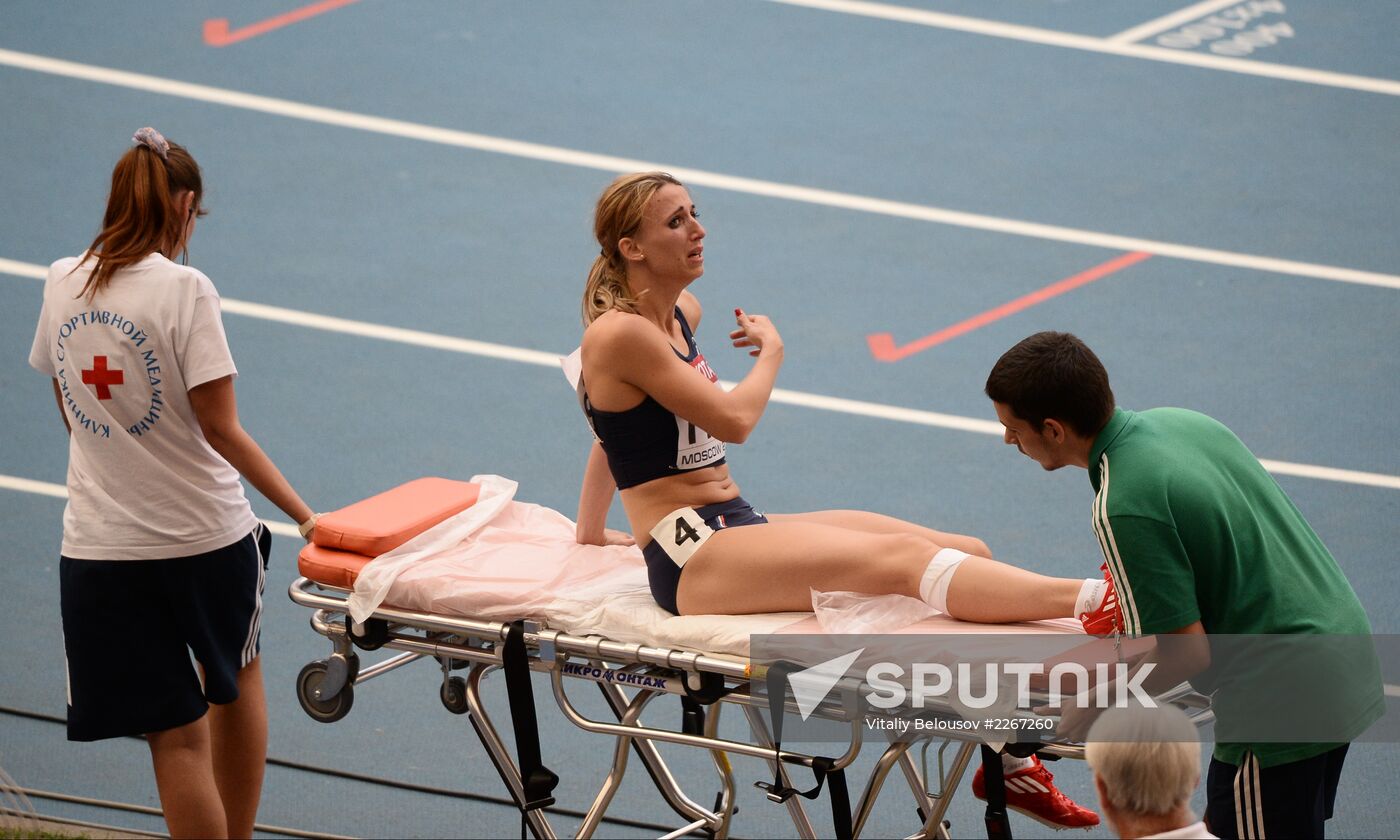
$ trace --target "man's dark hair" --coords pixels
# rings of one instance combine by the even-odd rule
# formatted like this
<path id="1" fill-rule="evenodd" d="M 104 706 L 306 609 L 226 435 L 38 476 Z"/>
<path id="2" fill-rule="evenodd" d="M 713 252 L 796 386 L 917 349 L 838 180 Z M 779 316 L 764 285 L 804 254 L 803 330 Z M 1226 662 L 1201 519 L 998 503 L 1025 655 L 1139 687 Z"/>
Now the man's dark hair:
<path id="1" fill-rule="evenodd" d="M 1028 422 L 1039 432 L 1047 418 L 1054 418 L 1066 424 L 1081 436 L 1091 437 L 1099 432 L 1112 416 L 1115 402 L 1104 366 L 1088 346 L 1072 334 L 1046 331 L 1029 336 L 1004 353 L 992 369 L 985 386 L 985 394 L 995 402 L 1007 405 L 1017 417 Z"/>

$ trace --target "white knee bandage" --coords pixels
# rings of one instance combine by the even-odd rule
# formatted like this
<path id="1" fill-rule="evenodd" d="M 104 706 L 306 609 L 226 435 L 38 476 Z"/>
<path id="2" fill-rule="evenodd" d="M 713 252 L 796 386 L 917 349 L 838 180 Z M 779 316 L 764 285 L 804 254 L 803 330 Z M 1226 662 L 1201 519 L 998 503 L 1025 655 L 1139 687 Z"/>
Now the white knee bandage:
<path id="1" fill-rule="evenodd" d="M 947 593 L 955 572 L 960 564 L 971 555 L 953 548 L 943 548 L 934 555 L 922 576 L 919 588 L 921 598 L 926 603 L 943 613 L 947 613 Z"/>

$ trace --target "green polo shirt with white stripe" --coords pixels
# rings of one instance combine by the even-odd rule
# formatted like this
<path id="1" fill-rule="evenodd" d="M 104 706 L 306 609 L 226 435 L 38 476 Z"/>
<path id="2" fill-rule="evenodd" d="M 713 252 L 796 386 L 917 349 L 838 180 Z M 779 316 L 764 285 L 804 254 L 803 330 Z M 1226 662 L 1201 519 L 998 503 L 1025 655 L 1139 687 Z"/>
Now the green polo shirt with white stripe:
<path id="1" fill-rule="evenodd" d="M 1128 636 L 1168 633 L 1200 621 L 1208 634 L 1314 634 L 1370 639 L 1370 624 L 1351 586 L 1329 551 L 1279 485 L 1234 433 L 1218 421 L 1194 411 L 1167 407 L 1135 413 L 1119 408 L 1094 440 L 1088 471 L 1096 493 L 1092 522 L 1116 586 Z M 1359 735 L 1385 711 L 1379 670 L 1372 658 L 1345 680 L 1356 685 L 1334 710 L 1345 742 Z M 1337 743 L 1217 743 L 1215 758 L 1237 766 L 1248 748 L 1267 767 L 1304 759 L 1331 749 Z M 1250 715 L 1250 703 L 1229 689 L 1241 681 L 1213 666 L 1196 687 L 1216 690 L 1215 711 L 1223 729 L 1230 715 Z"/>

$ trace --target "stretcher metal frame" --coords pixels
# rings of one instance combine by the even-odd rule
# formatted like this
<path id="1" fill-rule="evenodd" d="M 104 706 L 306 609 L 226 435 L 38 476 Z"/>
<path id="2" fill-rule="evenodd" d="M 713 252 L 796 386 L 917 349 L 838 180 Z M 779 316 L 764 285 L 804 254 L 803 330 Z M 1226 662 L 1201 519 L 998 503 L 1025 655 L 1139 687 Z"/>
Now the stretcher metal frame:
<path id="1" fill-rule="evenodd" d="M 765 669 L 741 659 L 569 634 L 526 621 L 523 635 L 530 670 L 549 674 L 558 710 L 579 729 L 615 738 L 612 765 L 575 835 L 593 837 L 620 785 L 634 751 L 665 801 L 685 823 L 663 837 L 676 838 L 698 831 L 713 837 L 727 837 L 735 802 L 735 780 L 727 755 L 742 755 L 765 760 L 779 790 L 768 798 L 785 805 L 799 838 L 827 836 L 815 828 L 789 778 L 788 766 L 813 769 L 819 777 L 850 766 L 863 747 L 866 717 L 883 714 L 855 702 L 857 684 L 844 679 L 811 715 L 849 725 L 849 740 L 839 756 L 822 756 L 775 748 L 773 735 L 761 712 L 770 699 L 754 690 Z M 297 679 L 298 700 L 313 719 L 332 723 L 349 713 L 355 687 L 419 659 L 434 658 L 443 674 L 440 697 L 450 712 L 465 714 L 532 832 L 539 838 L 558 837 L 539 802 L 530 802 L 522 774 L 483 702 L 480 685 L 487 674 L 505 666 L 502 649 L 513 624 L 454 617 L 382 606 L 361 626 L 347 615 L 350 590 L 299 577 L 288 588 L 292 601 L 313 610 L 310 626 L 333 644 L 331 656 L 306 665 Z M 975 732 L 944 731 L 886 743 L 849 815 L 851 837 L 859 837 L 891 772 L 898 766 L 924 822 L 910 838 L 949 838 L 946 811 L 981 741 Z M 719 780 L 719 791 L 711 808 L 689 798 L 658 752 L 656 743 L 671 743 L 709 751 Z M 582 713 L 567 695 L 566 677 L 597 683 L 615 719 L 601 722 Z M 681 696 L 686 712 L 680 732 L 642 724 L 639 716 L 653 700 L 664 694 Z M 725 704 L 740 705 L 754 738 L 750 743 L 718 736 L 719 713 Z M 1211 717 L 1205 701 L 1185 686 L 1163 699 L 1181 703 L 1200 726 Z M 1045 742 L 1034 745 L 1040 756 L 1083 759 L 1083 745 Z M 385 648 L 402 652 L 362 669 L 355 649 Z M 796 703 L 785 697 L 787 711 L 798 713 Z M 451 673 L 467 667 L 465 678 Z M 622 685 L 637 689 L 630 698 Z"/>

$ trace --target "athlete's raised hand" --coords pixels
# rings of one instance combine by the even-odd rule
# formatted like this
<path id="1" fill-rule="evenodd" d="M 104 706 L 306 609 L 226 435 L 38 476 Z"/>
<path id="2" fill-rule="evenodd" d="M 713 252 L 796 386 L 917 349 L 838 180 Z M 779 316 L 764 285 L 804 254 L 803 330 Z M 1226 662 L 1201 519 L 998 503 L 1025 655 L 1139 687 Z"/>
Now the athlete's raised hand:
<path id="1" fill-rule="evenodd" d="M 769 318 L 765 316 L 745 314 L 742 309 L 736 308 L 735 313 L 737 329 L 731 332 L 729 336 L 733 342 L 733 346 L 739 348 L 751 347 L 756 349 L 750 350 L 749 355 L 757 357 L 766 350 L 768 355 L 781 354 L 783 346 L 781 337 Z"/>

